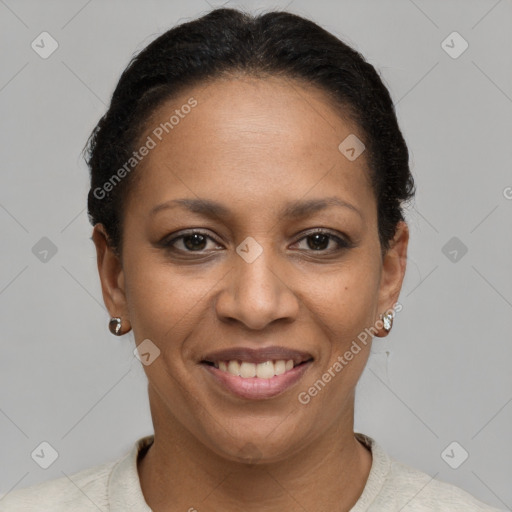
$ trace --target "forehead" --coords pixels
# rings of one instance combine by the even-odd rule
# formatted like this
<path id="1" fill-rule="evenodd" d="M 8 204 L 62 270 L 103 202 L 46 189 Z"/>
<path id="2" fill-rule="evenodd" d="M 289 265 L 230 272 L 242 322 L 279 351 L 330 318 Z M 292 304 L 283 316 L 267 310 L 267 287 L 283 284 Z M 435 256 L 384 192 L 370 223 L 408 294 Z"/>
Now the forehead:
<path id="1" fill-rule="evenodd" d="M 153 146 L 137 168 L 141 186 L 137 188 L 139 198 L 145 197 L 148 209 L 172 196 L 222 197 L 234 204 L 260 204 L 265 198 L 269 202 L 306 196 L 309 192 L 314 196 L 337 193 L 348 200 L 364 203 L 373 200 L 365 153 L 352 162 L 340 152 L 339 144 L 349 136 L 364 140 L 364 136 L 356 124 L 338 108 L 334 107 L 327 96 L 319 89 L 291 79 L 277 78 L 230 77 L 200 84 L 163 103 L 147 122 L 141 141 L 152 140 Z"/>

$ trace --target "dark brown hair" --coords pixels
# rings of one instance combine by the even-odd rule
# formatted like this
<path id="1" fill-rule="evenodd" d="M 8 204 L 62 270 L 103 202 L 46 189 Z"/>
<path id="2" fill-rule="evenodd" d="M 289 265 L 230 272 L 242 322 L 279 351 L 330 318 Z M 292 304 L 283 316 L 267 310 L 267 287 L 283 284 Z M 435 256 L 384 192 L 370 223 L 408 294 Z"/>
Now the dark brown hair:
<path id="1" fill-rule="evenodd" d="M 233 9 L 219 8 L 193 21 L 176 26 L 158 37 L 133 58 L 121 76 L 113 94 L 109 108 L 92 132 L 85 149 L 91 177 L 91 186 L 88 196 L 88 213 L 91 224 L 102 223 L 107 231 L 111 247 L 120 253 L 122 244 L 123 205 L 128 190 L 134 183 L 135 169 L 106 192 L 103 186 L 131 157 L 149 116 L 163 103 L 188 87 L 232 73 L 242 73 L 253 76 L 283 76 L 312 84 L 324 91 L 333 102 L 333 107 L 340 108 L 355 121 L 363 133 L 369 165 L 369 176 L 377 202 L 379 240 L 383 253 L 388 249 L 399 221 L 404 220 L 402 204 L 414 196 L 415 186 L 409 167 L 408 149 L 398 125 L 393 103 L 389 93 L 375 69 L 359 53 L 312 21 L 287 12 L 269 12 L 255 16 Z"/>

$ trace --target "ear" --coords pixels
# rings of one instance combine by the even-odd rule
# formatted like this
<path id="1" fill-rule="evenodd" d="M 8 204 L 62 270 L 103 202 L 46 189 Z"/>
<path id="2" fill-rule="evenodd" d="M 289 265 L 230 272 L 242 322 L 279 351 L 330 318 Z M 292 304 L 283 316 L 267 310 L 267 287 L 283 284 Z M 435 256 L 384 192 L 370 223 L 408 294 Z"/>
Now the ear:
<path id="1" fill-rule="evenodd" d="M 388 250 L 384 255 L 379 289 L 378 311 L 379 317 L 376 321 L 380 318 L 380 314 L 393 309 L 398 300 L 406 270 L 407 252 L 409 237 L 409 230 L 407 225 L 404 221 L 400 221 L 397 225 L 395 235 Z M 376 336 L 381 337 L 385 337 L 388 333 L 382 328 Z"/>
<path id="2" fill-rule="evenodd" d="M 124 321 L 129 320 L 124 285 L 124 274 L 120 259 L 109 243 L 108 235 L 103 225 L 99 223 L 94 226 L 93 230 L 92 239 L 95 245 L 97 254 L 97 263 L 101 284 L 104 302 L 109 312 L 112 317 L 121 317 Z"/>

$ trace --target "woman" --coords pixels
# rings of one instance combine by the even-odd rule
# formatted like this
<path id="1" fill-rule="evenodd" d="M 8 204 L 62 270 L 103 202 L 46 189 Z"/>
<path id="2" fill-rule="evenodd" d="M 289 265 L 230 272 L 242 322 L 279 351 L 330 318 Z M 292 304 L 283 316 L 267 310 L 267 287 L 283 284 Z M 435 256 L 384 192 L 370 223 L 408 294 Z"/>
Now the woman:
<path id="1" fill-rule="evenodd" d="M 254 18 L 232 9 L 220 9 L 166 32 L 134 58 L 119 80 L 109 108 L 89 139 L 88 153 L 91 181 L 88 204 L 104 301 L 112 317 L 109 327 L 118 336 L 132 330 L 146 375 L 155 434 L 139 439 L 126 457 L 63 478 L 12 492 L 1 501 L 2 510 L 219 511 L 251 510 L 362 511 L 460 511 L 495 510 L 455 486 L 438 481 L 389 457 L 375 440 L 353 430 L 355 387 L 368 359 L 372 336 L 385 337 L 391 329 L 405 272 L 409 231 L 401 208 L 414 195 L 414 183 L 408 165 L 408 151 L 396 119 L 390 95 L 376 72 L 359 54 L 309 20 L 284 12 L 272 12 Z"/>

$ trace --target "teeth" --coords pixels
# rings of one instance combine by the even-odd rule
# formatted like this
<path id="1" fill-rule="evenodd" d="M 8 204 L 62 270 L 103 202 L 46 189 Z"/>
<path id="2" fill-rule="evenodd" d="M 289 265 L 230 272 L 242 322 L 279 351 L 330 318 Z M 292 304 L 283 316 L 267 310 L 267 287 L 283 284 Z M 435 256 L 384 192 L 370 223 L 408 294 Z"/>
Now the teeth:
<path id="1" fill-rule="evenodd" d="M 286 362 L 283 360 L 279 360 L 274 362 L 274 371 L 275 375 L 280 375 L 285 373 L 286 369 Z"/>
<path id="2" fill-rule="evenodd" d="M 275 374 L 274 363 L 271 361 L 267 361 L 256 365 L 255 371 L 256 369 L 256 376 L 259 378 L 268 379 L 272 378 Z"/>
<path id="3" fill-rule="evenodd" d="M 256 366 L 254 363 L 242 362 L 240 366 L 240 376 L 246 378 L 251 378 L 256 376 Z"/>
<path id="4" fill-rule="evenodd" d="M 237 360 L 231 360 L 229 361 L 220 361 L 214 365 L 222 371 L 224 371 L 236 376 L 240 376 L 243 378 L 250 378 L 257 377 L 263 379 L 269 379 L 277 375 L 281 375 L 294 368 L 293 360 L 282 360 L 270 361 L 272 360 L 257 364 L 243 361 L 242 363 Z"/>
<path id="5" fill-rule="evenodd" d="M 240 365 L 238 361 L 234 360 L 228 362 L 228 372 L 236 376 L 239 376 L 240 374 Z"/>

